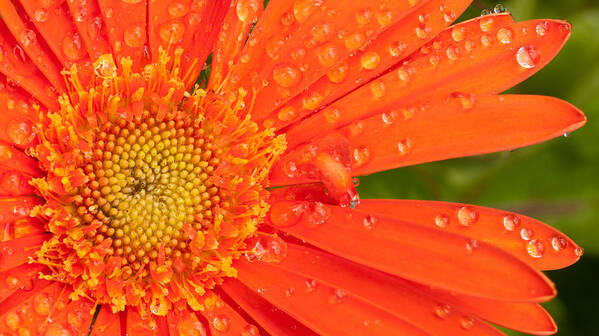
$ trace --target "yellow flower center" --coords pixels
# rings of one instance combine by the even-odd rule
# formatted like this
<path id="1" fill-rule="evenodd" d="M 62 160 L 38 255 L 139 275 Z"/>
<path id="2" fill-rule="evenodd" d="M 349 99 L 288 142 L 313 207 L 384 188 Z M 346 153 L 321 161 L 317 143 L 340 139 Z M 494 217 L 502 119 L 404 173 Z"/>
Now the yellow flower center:
<path id="1" fill-rule="evenodd" d="M 123 58 L 118 68 L 109 54 L 95 61 L 93 74 L 83 75 L 75 67 L 65 72 L 68 91 L 59 98 L 60 110 L 44 111 L 38 108 L 41 122 L 36 126 L 39 145 L 29 150 L 29 154 L 37 158 L 47 175 L 32 182 L 47 203 L 36 208 L 32 214 L 47 221 L 47 230 L 54 235 L 38 250 L 36 260 L 51 269 L 41 277 L 72 284 L 71 298 L 87 297 L 99 304 L 109 304 L 114 311 L 124 310 L 126 306 L 135 306 L 142 312 L 164 315 L 176 304 L 183 302 L 195 310 L 203 309 L 210 296 L 204 294 L 227 277 L 236 276 L 233 261 L 248 251 L 247 240 L 253 237 L 268 210 L 268 172 L 285 148 L 285 139 L 269 130 L 260 130 L 249 114 L 244 113 L 246 91 L 210 93 L 196 87 L 190 92 L 185 89 L 186 74 L 180 74 L 179 61 L 182 50 L 177 50 L 173 59 L 163 52 L 157 62 L 146 65 L 140 73 L 133 72 L 131 60 Z"/>

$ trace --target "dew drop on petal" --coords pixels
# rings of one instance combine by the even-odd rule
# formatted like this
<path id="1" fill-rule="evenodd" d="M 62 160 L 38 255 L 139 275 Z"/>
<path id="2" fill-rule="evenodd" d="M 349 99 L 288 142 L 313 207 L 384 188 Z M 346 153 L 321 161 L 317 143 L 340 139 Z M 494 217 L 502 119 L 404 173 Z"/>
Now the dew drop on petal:
<path id="1" fill-rule="evenodd" d="M 381 81 L 373 81 L 370 85 L 370 87 L 371 93 L 374 99 L 378 99 L 382 98 L 385 94 L 386 93 L 386 89 L 385 84 Z"/>
<path id="2" fill-rule="evenodd" d="M 497 38 L 501 43 L 505 44 L 509 44 L 513 41 L 514 33 L 512 29 L 510 28 L 503 27 L 497 31 Z"/>
<path id="3" fill-rule="evenodd" d="M 540 36 L 544 36 L 547 32 L 548 28 L 548 23 L 545 21 L 542 22 L 537 24 L 535 28 L 536 33 Z"/>
<path id="4" fill-rule="evenodd" d="M 568 244 L 568 242 L 564 237 L 560 236 L 554 236 L 551 241 L 552 247 L 554 250 L 558 252 L 563 250 L 567 248 Z"/>
<path id="5" fill-rule="evenodd" d="M 182 40 L 185 30 L 185 26 L 180 20 L 174 20 L 169 22 L 162 24 L 159 29 L 159 35 L 163 41 L 169 43 L 174 44 L 179 42 Z"/>
<path id="6" fill-rule="evenodd" d="M 524 227 L 524 228 L 521 229 L 520 234 L 522 239 L 527 241 L 532 239 L 534 235 L 534 231 L 532 229 Z"/>
<path id="7" fill-rule="evenodd" d="M 50 297 L 45 293 L 40 293 L 34 298 L 33 303 L 34 311 L 38 314 L 44 316 L 48 315 L 50 312 L 51 307 L 52 303 Z"/>
<path id="8" fill-rule="evenodd" d="M 48 17 L 48 10 L 45 8 L 39 8 L 34 11 L 33 17 L 36 22 L 42 23 L 46 21 Z"/>
<path id="9" fill-rule="evenodd" d="M 145 43 L 146 35 L 144 27 L 141 25 L 133 25 L 124 30 L 123 39 L 126 45 L 133 48 L 142 47 Z"/>
<path id="10" fill-rule="evenodd" d="M 241 333 L 241 336 L 260 336 L 259 329 L 254 325 L 253 325 L 250 324 L 245 327 L 244 328 Z"/>
<path id="11" fill-rule="evenodd" d="M 543 256 L 545 247 L 544 248 L 544 244 L 539 240 L 535 239 L 530 241 L 529 242 L 527 246 L 527 251 L 530 256 L 534 258 L 539 258 Z"/>
<path id="12" fill-rule="evenodd" d="M 21 284 L 20 280 L 17 278 L 12 276 L 8 276 L 5 280 L 5 285 L 7 289 L 12 290 L 16 290 Z"/>
<path id="13" fill-rule="evenodd" d="M 331 45 L 326 45 L 320 49 L 317 53 L 317 57 L 320 64 L 326 67 L 330 67 L 334 65 L 336 63 L 337 59 L 338 56 L 336 47 L 334 45 L 330 44 Z"/>
<path id="14" fill-rule="evenodd" d="M 466 241 L 466 249 L 468 253 L 473 253 L 478 247 L 478 241 L 473 239 Z"/>
<path id="15" fill-rule="evenodd" d="M 494 19 L 491 17 L 487 18 L 485 18 L 480 20 L 479 24 L 481 31 L 487 32 L 491 30 L 493 28 L 494 24 Z"/>
<path id="16" fill-rule="evenodd" d="M 325 120 L 329 123 L 334 124 L 338 122 L 341 118 L 341 114 L 338 108 L 330 108 L 326 109 L 323 113 Z"/>
<path id="17" fill-rule="evenodd" d="M 459 208 L 458 215 L 458 220 L 461 225 L 466 226 L 470 226 L 475 223 L 478 219 L 479 215 L 477 211 L 470 207 L 466 206 Z"/>
<path id="18" fill-rule="evenodd" d="M 388 49 L 391 56 L 395 57 L 399 57 L 407 47 L 407 46 L 404 42 L 400 41 L 396 41 L 390 44 Z"/>
<path id="19" fill-rule="evenodd" d="M 584 249 L 581 247 L 577 247 L 575 250 L 575 252 L 576 256 L 580 257 L 581 256 L 584 254 Z"/>
<path id="20" fill-rule="evenodd" d="M 230 323 L 230 319 L 225 315 L 222 314 L 215 317 L 212 322 L 214 328 L 220 332 L 224 332 L 228 330 L 229 328 Z"/>
<path id="21" fill-rule="evenodd" d="M 461 41 L 464 39 L 465 35 L 465 28 L 463 27 L 458 27 L 460 26 L 453 28 L 451 32 L 453 40 L 457 42 Z"/>
<path id="22" fill-rule="evenodd" d="M 398 150 L 400 155 L 402 155 L 402 156 L 407 154 L 410 152 L 413 145 L 411 139 L 407 138 L 406 139 L 400 140 L 397 145 Z"/>
<path id="23" fill-rule="evenodd" d="M 312 279 L 307 279 L 305 282 L 306 287 L 308 292 L 311 292 L 315 290 L 317 286 L 317 284 L 316 280 Z"/>
<path id="24" fill-rule="evenodd" d="M 301 72 L 294 65 L 290 64 L 278 64 L 273 70 L 273 77 L 274 81 L 282 87 L 287 88 L 291 87 L 299 83 L 301 79 Z"/>
<path id="25" fill-rule="evenodd" d="M 339 289 L 335 289 L 334 288 L 331 302 L 334 303 L 339 303 L 343 301 L 344 301 L 347 296 L 347 293 L 343 290 Z"/>
<path id="26" fill-rule="evenodd" d="M 285 122 L 292 121 L 297 115 L 296 109 L 290 106 L 288 106 L 279 110 L 277 114 L 278 119 Z"/>
<path id="27" fill-rule="evenodd" d="M 367 163 L 371 160 L 371 155 L 370 150 L 366 147 L 358 147 L 353 150 L 352 156 L 354 164 L 358 167 L 363 165 Z"/>
<path id="28" fill-rule="evenodd" d="M 381 59 L 378 53 L 374 51 L 364 53 L 361 57 L 361 64 L 364 69 L 371 70 L 376 68 L 380 63 Z"/>
<path id="29" fill-rule="evenodd" d="M 33 124 L 30 120 L 26 119 L 17 118 L 12 120 L 8 125 L 6 131 L 10 139 L 17 145 L 22 146 L 30 144 L 36 136 L 33 128 Z"/>
<path id="30" fill-rule="evenodd" d="M 344 39 L 345 45 L 349 50 L 353 50 L 357 49 L 364 43 L 365 39 L 364 35 L 363 35 L 359 33 L 354 33 L 356 34 L 351 34 L 345 37 Z"/>
<path id="31" fill-rule="evenodd" d="M 463 329 L 471 329 L 474 324 L 474 319 L 473 319 L 470 317 L 464 317 L 460 319 L 460 324 Z"/>
<path id="32" fill-rule="evenodd" d="M 449 218 L 447 215 L 443 214 L 437 214 L 439 215 L 435 216 L 435 225 L 440 228 L 445 228 L 448 226 L 449 222 Z"/>
<path id="33" fill-rule="evenodd" d="M 288 297 L 292 297 L 294 295 L 295 291 L 296 290 L 292 287 L 288 288 L 285 292 L 286 296 Z"/>
<path id="34" fill-rule="evenodd" d="M 518 64 L 524 68 L 529 69 L 534 68 L 537 64 L 540 58 L 540 54 L 538 50 L 535 46 L 531 45 L 527 45 L 519 48 L 516 55 L 517 60 Z"/>
<path id="35" fill-rule="evenodd" d="M 330 208 L 326 206 L 320 202 L 315 202 L 311 204 L 310 208 L 307 213 L 308 217 L 308 222 L 314 225 L 318 225 L 322 224 L 326 222 L 330 216 L 331 212 Z"/>
<path id="36" fill-rule="evenodd" d="M 503 218 L 503 222 L 504 228 L 508 231 L 513 231 L 517 229 L 520 225 L 520 217 L 517 216 L 512 214 L 508 214 Z"/>
<path id="37" fill-rule="evenodd" d="M 434 308 L 434 315 L 441 319 L 445 319 L 450 315 L 451 311 L 451 307 L 447 305 L 442 304 L 438 305 Z"/>
<path id="38" fill-rule="evenodd" d="M 365 229 L 369 231 L 373 229 L 375 227 L 378 220 L 373 216 L 372 215 L 368 215 L 364 218 L 363 223 L 363 225 Z"/>
<path id="39" fill-rule="evenodd" d="M 175 1 L 170 4 L 168 8 L 168 12 L 171 16 L 176 17 L 181 17 L 185 16 L 188 12 L 189 8 L 186 2 L 180 1 Z"/>
<path id="40" fill-rule="evenodd" d="M 332 68 L 327 72 L 327 76 L 331 82 L 335 83 L 339 83 L 343 81 L 345 78 L 348 72 L 348 66 L 345 64 L 341 64 L 337 66 Z"/>

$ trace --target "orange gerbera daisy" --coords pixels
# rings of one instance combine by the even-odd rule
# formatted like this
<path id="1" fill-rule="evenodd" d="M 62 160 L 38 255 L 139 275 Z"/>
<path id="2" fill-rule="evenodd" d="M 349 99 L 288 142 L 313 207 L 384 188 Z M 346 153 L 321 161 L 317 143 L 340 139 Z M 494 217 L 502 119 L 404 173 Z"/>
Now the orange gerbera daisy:
<path id="1" fill-rule="evenodd" d="M 261 0 L 122 0 L 9 0 L 0 1 L 0 107 L 0 335 L 459 335 L 497 335 L 502 333 L 486 322 L 542 336 L 557 331 L 552 319 L 539 304 L 555 296 L 553 284 L 540 271 L 566 267 L 578 260 L 583 251 L 568 238 L 545 224 L 524 216 L 476 206 L 424 201 L 358 199 L 353 176 L 424 162 L 510 149 L 535 143 L 572 131 L 585 123 L 585 115 L 566 102 L 542 96 L 496 95 L 535 73 L 553 58 L 571 33 L 568 22 L 543 20 L 514 23 L 508 13 L 491 14 L 448 27 L 471 2 L 467 0 L 272 0 L 264 12 Z M 209 53 L 213 55 L 205 90 L 195 83 Z"/>

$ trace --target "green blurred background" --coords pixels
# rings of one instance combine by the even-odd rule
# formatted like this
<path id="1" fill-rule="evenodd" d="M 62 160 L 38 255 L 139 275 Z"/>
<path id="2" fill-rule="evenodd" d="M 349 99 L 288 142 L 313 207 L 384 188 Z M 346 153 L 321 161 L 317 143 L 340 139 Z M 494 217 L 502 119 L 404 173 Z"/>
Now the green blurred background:
<path id="1" fill-rule="evenodd" d="M 563 50 L 548 66 L 528 80 L 510 91 L 518 93 L 550 95 L 567 100 L 583 110 L 589 119 L 587 125 L 569 136 L 514 151 L 445 161 L 398 169 L 360 178 L 359 192 L 362 198 L 393 198 L 424 199 L 463 202 L 514 211 L 540 219 L 554 226 L 574 239 L 586 250 L 581 261 L 567 269 L 548 273 L 550 278 L 555 281 L 559 292 L 559 297 L 546 305 L 558 323 L 560 336 L 576 336 L 599 335 L 599 204 L 599 0 L 513 0 L 501 2 L 512 14 L 517 21 L 539 18 L 567 19 L 573 26 L 573 34 Z M 474 3 L 461 19 L 478 16 L 483 9 L 492 9 L 500 2 L 479 0 Z"/>

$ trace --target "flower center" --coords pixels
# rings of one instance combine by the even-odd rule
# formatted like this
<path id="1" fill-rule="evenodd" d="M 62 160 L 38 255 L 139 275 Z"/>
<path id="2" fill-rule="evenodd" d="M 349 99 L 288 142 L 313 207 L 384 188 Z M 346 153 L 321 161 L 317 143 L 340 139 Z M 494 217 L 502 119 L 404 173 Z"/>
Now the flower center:
<path id="1" fill-rule="evenodd" d="M 90 231 L 88 237 L 97 244 L 111 237 L 111 249 L 109 254 L 123 257 L 123 264 L 127 263 L 126 273 L 131 274 L 158 257 L 160 249 L 164 248 L 165 255 L 189 260 L 191 256 L 188 246 L 189 240 L 183 229 L 186 223 L 198 231 L 208 231 L 213 220 L 215 206 L 220 206 L 221 196 L 217 187 L 209 180 L 219 162 L 218 151 L 213 149 L 213 137 L 205 135 L 203 130 L 195 127 L 191 119 L 160 122 L 148 115 L 133 122 L 121 121 L 117 124 L 108 122 L 93 145 L 93 157 L 84 167 L 84 172 L 89 178 L 87 185 L 81 189 L 82 198 L 76 211 L 84 222 L 98 228 L 95 233 Z M 165 262 L 170 266 L 173 260 L 169 258 Z"/>

